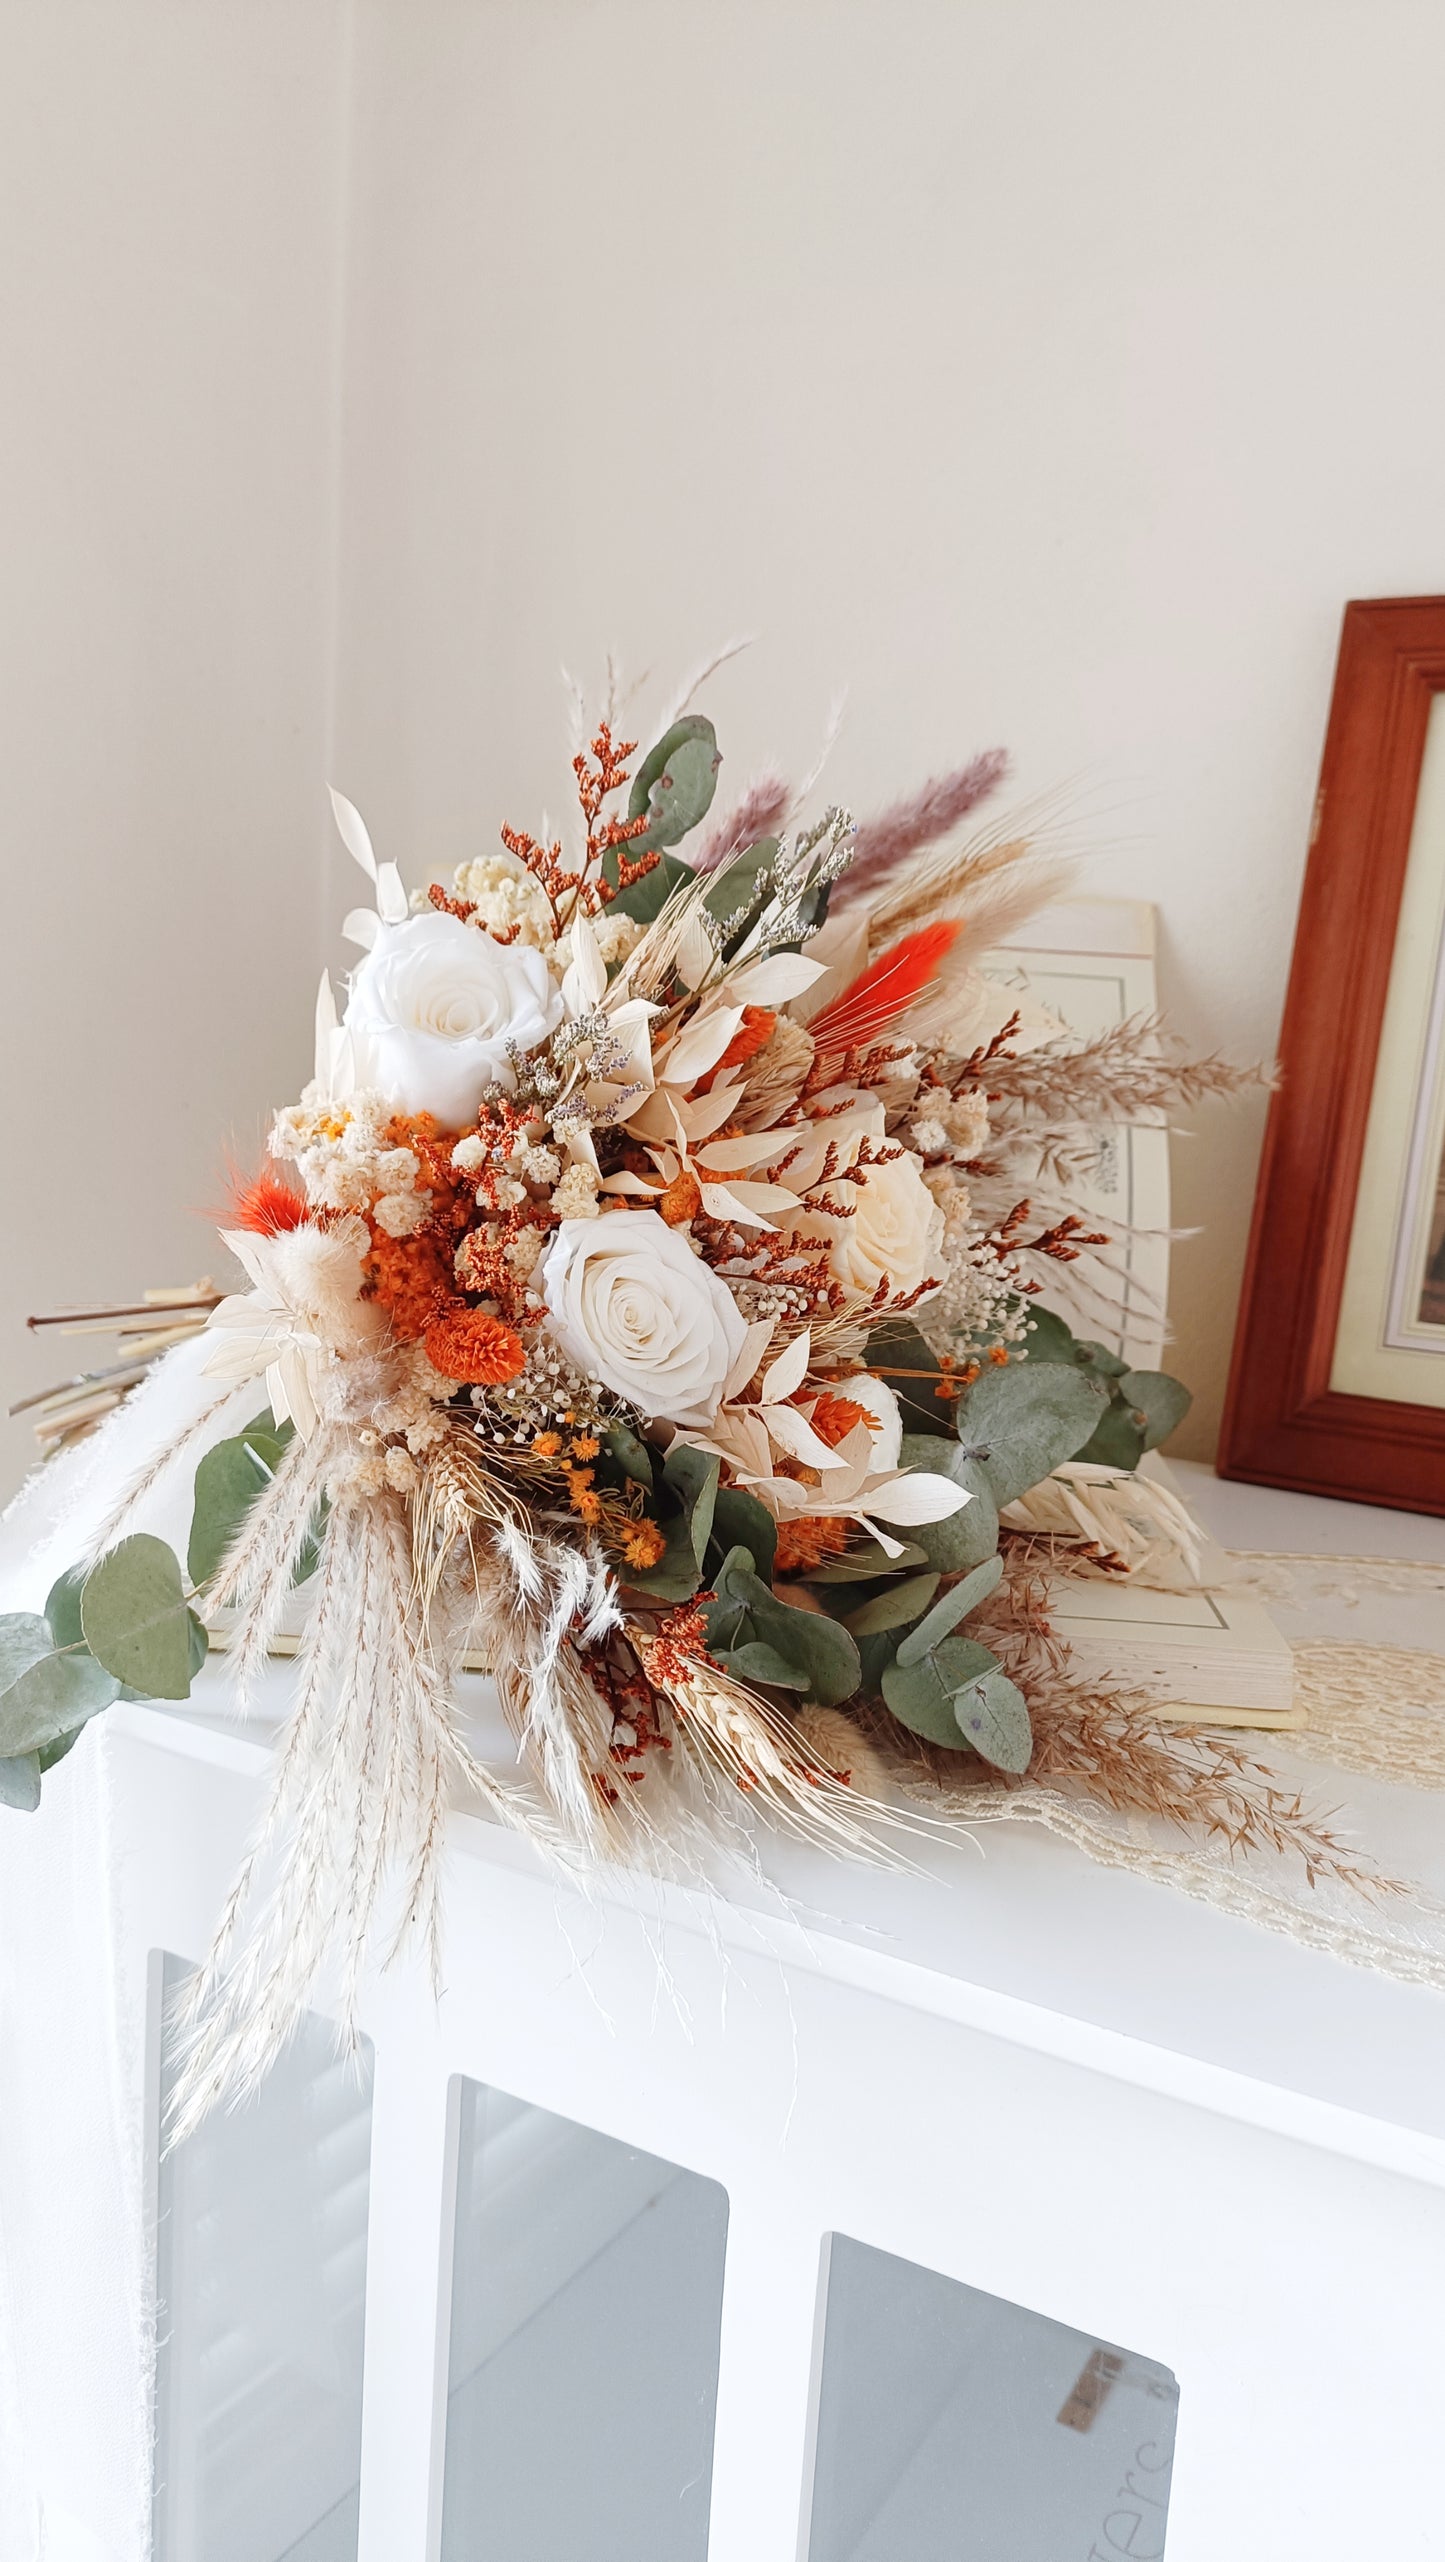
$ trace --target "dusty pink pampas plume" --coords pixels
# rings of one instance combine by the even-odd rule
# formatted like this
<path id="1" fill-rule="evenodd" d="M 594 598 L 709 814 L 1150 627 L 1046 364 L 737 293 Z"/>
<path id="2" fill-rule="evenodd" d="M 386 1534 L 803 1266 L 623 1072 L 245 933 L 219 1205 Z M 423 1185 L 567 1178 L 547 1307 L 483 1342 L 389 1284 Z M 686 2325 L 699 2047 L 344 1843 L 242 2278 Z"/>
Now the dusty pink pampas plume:
<path id="1" fill-rule="evenodd" d="M 779 830 L 787 817 L 793 798 L 792 788 L 776 774 L 766 774 L 752 783 L 732 810 L 715 823 L 707 833 L 694 860 L 694 870 L 704 873 Z"/>
<path id="2" fill-rule="evenodd" d="M 993 748 L 976 756 L 968 765 L 942 777 L 932 778 L 916 793 L 897 802 L 856 829 L 854 860 L 834 893 L 836 909 L 857 904 L 903 861 L 944 836 L 998 787 L 1008 770 L 1007 751 Z"/>

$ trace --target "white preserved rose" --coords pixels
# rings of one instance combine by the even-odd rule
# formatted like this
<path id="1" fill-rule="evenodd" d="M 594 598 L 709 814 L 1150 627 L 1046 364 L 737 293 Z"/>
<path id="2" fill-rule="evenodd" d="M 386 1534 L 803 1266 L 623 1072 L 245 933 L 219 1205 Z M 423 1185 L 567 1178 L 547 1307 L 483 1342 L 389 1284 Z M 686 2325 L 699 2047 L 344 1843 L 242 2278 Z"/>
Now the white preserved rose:
<path id="1" fill-rule="evenodd" d="M 884 1164 L 867 1166 L 863 1183 L 836 1186 L 855 1213 L 845 1220 L 809 1214 L 806 1232 L 828 1234 L 832 1269 L 845 1288 L 862 1299 L 871 1299 L 886 1276 L 889 1297 L 912 1294 L 926 1281 L 940 1282 L 945 1276 L 943 1212 L 924 1181 L 918 1158 L 907 1151 Z"/>
<path id="2" fill-rule="evenodd" d="M 393 1110 L 410 1115 L 428 1112 L 446 1129 L 461 1129 L 474 1119 L 488 1082 L 513 1083 L 506 1042 L 525 1052 L 541 1044 L 562 1017 L 561 995 L 540 952 L 523 945 L 501 945 L 484 932 L 442 911 L 383 925 L 353 977 L 344 1021 L 354 1045 L 357 1084 L 377 1092 Z"/>
<path id="3" fill-rule="evenodd" d="M 681 1235 L 652 1210 L 614 1211 L 600 1218 L 564 1221 L 557 1230 L 542 1265 L 542 1286 L 553 1333 L 575 1367 L 605 1384 L 645 1416 L 696 1428 L 713 1420 L 729 1370 L 743 1351 L 749 1330 L 730 1291 Z"/>

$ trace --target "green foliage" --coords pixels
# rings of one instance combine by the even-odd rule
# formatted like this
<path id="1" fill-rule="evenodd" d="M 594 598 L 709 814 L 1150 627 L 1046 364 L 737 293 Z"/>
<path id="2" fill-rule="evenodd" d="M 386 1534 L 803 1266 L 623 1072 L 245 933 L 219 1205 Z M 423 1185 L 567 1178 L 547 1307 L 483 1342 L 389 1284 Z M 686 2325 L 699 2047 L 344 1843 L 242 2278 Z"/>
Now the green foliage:
<path id="1" fill-rule="evenodd" d="M 0 1615 L 0 1758 L 24 1759 L 79 1728 L 116 1698 L 119 1682 L 84 1650 L 84 1646 L 59 1648 L 48 1618 L 31 1612 Z"/>
<path id="2" fill-rule="evenodd" d="M 922 1659 L 905 1666 L 897 1661 L 882 1672 L 882 1694 L 891 1713 L 918 1735 L 946 1749 L 973 1749 L 994 1766 L 1018 1774 L 1026 1769 L 1033 1748 L 1026 1703 L 987 1648 L 956 1636 L 947 1636 Z"/>
<path id="3" fill-rule="evenodd" d="M 960 1445 L 983 1464 L 996 1505 L 1002 1509 L 1082 1449 L 1101 1421 L 1107 1404 L 1107 1389 L 1078 1367 L 1026 1361 L 986 1367 L 977 1380 L 959 1399 L 956 1428 Z"/>
<path id="4" fill-rule="evenodd" d="M 751 1551 L 739 1545 L 729 1551 L 716 1577 L 715 1598 L 705 1606 L 709 1651 L 722 1666 L 738 1675 L 808 1692 L 823 1704 L 835 1704 L 856 1692 L 861 1672 L 858 1650 L 846 1629 L 817 1611 L 796 1608 L 779 1600 L 757 1573 Z M 765 1657 L 773 1669 L 758 1669 Z"/>
<path id="5" fill-rule="evenodd" d="M 178 1699 L 189 1695 L 195 1638 L 178 1560 L 162 1540 L 140 1532 L 125 1539 L 100 1559 L 85 1581 L 81 1598 L 82 1629 L 91 1653 L 107 1671 L 149 1698 Z"/>
<path id="6" fill-rule="evenodd" d="M 602 1448 L 606 1458 L 616 1470 L 619 1481 L 633 1483 L 650 1492 L 653 1482 L 653 1461 L 648 1446 L 624 1424 L 615 1423 L 606 1428 L 602 1436 Z"/>
<path id="7" fill-rule="evenodd" d="M 833 1587 L 872 1581 L 927 1563 L 923 1548 L 906 1541 L 900 1541 L 897 1555 L 890 1555 L 877 1541 L 869 1541 L 843 1555 L 829 1558 L 823 1565 L 809 1570 L 806 1580 L 810 1586 Z"/>
<path id="8" fill-rule="evenodd" d="M 1165 1440 L 1188 1412 L 1192 1399 L 1189 1391 L 1168 1373 L 1132 1371 L 1120 1356 L 1094 1340 L 1075 1338 L 1064 1320 L 1053 1311 L 1031 1307 L 1032 1326 L 1027 1338 L 1027 1361 L 1019 1366 L 1021 1376 L 1037 1365 L 1071 1367 L 1094 1384 L 1107 1401 L 1089 1438 L 1070 1455 L 1093 1464 L 1133 1470 L 1142 1455 Z"/>
<path id="9" fill-rule="evenodd" d="M 241 1434 L 215 1444 L 201 1459 L 195 1473 L 194 1506 L 187 1553 L 187 1565 L 192 1584 L 199 1587 L 211 1579 L 232 1544 L 258 1495 L 274 1476 L 290 1436 L 277 1432 L 269 1410 L 246 1426 Z"/>
<path id="10" fill-rule="evenodd" d="M 671 1518 L 661 1522 L 668 1545 L 656 1566 L 628 1574 L 628 1587 L 669 1603 L 689 1599 L 702 1583 L 704 1559 L 712 1529 L 718 1489 L 719 1459 L 678 1442 L 669 1452 L 663 1466 L 663 1485 L 678 1506 Z"/>
<path id="11" fill-rule="evenodd" d="M 675 889 L 692 880 L 693 874 L 686 863 L 664 852 L 649 870 L 616 895 L 610 904 L 609 913 L 630 916 L 642 923 L 650 923 L 660 912 Z M 604 876 L 616 877 L 616 856 L 610 853 L 604 860 Z M 625 849 L 629 857 L 635 859 L 639 848 L 648 850 L 643 839 L 639 839 Z"/>
<path id="12" fill-rule="evenodd" d="M 38 1808 L 41 1796 L 41 1768 L 38 1753 L 30 1752 L 19 1756 L 0 1758 L 0 1805 L 21 1812 L 32 1812 Z"/>
<path id="13" fill-rule="evenodd" d="M 939 1584 L 940 1576 L 935 1570 L 887 1585 L 880 1592 L 845 1616 L 843 1624 L 856 1639 L 878 1634 L 909 1625 L 927 1611 Z"/>
<path id="14" fill-rule="evenodd" d="M 760 901 L 759 880 L 774 868 L 780 850 L 777 838 L 767 837 L 741 852 L 719 869 L 702 903 L 721 924 L 739 916 L 742 920 L 723 945 L 724 957 L 730 957 L 744 938 Z"/>
<path id="15" fill-rule="evenodd" d="M 762 1578 L 770 1584 L 773 1578 L 777 1537 L 777 1525 L 759 1500 L 741 1488 L 720 1487 L 717 1491 L 713 1524 L 713 1544 L 724 1554 L 738 1545 L 748 1549 Z"/>
<path id="16" fill-rule="evenodd" d="M 648 831 L 629 843 L 625 850 L 632 861 L 641 853 L 672 848 L 698 824 L 710 808 L 715 793 L 720 759 L 713 723 L 703 715 L 687 715 L 672 726 L 647 755 L 636 772 L 629 797 L 628 815 L 631 820 L 647 815 Z"/>
<path id="17" fill-rule="evenodd" d="M 960 1511 L 939 1522 L 909 1525 L 912 1539 L 923 1551 L 928 1563 L 946 1575 L 969 1572 L 998 1550 L 998 1509 L 990 1478 L 982 1462 L 955 1442 L 942 1443 L 928 1434 L 904 1434 L 901 1447 L 901 1464 L 906 1468 L 924 1468 L 947 1476 L 965 1489 L 971 1499 Z"/>
<path id="18" fill-rule="evenodd" d="M 995 1554 L 947 1590 L 898 1646 L 896 1661 L 905 1668 L 922 1659 L 995 1590 L 1003 1574 L 1002 1559 Z"/>
<path id="19" fill-rule="evenodd" d="M 868 1368 L 885 1378 L 897 1398 L 905 1431 L 953 1437 L 953 1408 L 951 1400 L 938 1397 L 934 1389 L 945 1380 L 937 1357 L 915 1326 L 902 1319 L 894 1319 L 870 1333 L 865 1356 Z"/>

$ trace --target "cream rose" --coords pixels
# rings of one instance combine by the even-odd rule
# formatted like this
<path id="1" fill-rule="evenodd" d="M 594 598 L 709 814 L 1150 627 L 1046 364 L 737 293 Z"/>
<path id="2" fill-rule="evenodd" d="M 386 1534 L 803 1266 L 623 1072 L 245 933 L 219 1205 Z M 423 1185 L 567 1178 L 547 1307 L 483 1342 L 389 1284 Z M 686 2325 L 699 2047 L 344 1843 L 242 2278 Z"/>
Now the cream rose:
<path id="1" fill-rule="evenodd" d="M 907 1152 L 883 1164 L 867 1166 L 865 1182 L 835 1187 L 855 1210 L 849 1219 L 808 1216 L 807 1233 L 827 1232 L 831 1240 L 830 1262 L 839 1281 L 861 1299 L 871 1299 L 886 1277 L 889 1297 L 911 1294 L 927 1280 L 942 1281 L 944 1213 L 925 1184 L 917 1157 Z"/>
<path id="2" fill-rule="evenodd" d="M 541 1043 L 562 1017 L 562 998 L 541 954 L 527 946 L 502 946 L 484 932 L 442 911 L 383 925 L 353 977 L 344 1022 L 354 1041 L 357 1083 L 380 1094 L 391 1108 L 410 1115 L 428 1111 L 446 1129 L 460 1129 L 473 1120 L 489 1081 L 512 1082 L 506 1042 L 525 1052 Z"/>
<path id="3" fill-rule="evenodd" d="M 570 1360 L 645 1415 L 696 1428 L 713 1420 L 727 1375 L 743 1349 L 748 1330 L 729 1289 L 654 1210 L 615 1211 L 597 1219 L 565 1221 L 557 1230 L 542 1265 L 542 1286 L 553 1332 Z"/>

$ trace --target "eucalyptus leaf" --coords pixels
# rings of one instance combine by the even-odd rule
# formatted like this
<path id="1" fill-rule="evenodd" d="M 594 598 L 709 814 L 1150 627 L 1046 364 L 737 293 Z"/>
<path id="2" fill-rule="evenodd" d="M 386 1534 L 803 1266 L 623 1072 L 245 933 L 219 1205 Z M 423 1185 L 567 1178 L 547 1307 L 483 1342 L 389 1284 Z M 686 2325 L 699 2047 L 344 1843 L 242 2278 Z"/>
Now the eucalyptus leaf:
<path id="1" fill-rule="evenodd" d="M 779 850 L 778 839 L 770 837 L 741 852 L 719 868 L 702 902 L 719 924 L 727 924 L 732 918 L 740 920 L 722 949 L 728 958 L 744 937 L 762 898 L 758 884 L 775 869 Z"/>
<path id="2" fill-rule="evenodd" d="M 88 1569 L 74 1566 L 60 1576 L 52 1586 L 45 1603 L 44 1612 L 56 1648 L 78 1647 L 84 1643 L 80 1612 L 80 1595 Z"/>
<path id="3" fill-rule="evenodd" d="M 191 1624 L 179 1563 L 167 1545 L 150 1534 L 138 1533 L 126 1538 L 100 1559 L 85 1581 L 81 1604 L 83 1634 L 94 1658 L 118 1679 L 152 1698 L 185 1698 L 191 1689 Z"/>
<path id="4" fill-rule="evenodd" d="M 901 1540 L 898 1555 L 891 1555 L 875 1542 L 870 1542 L 841 1556 L 829 1558 L 825 1564 L 808 1570 L 803 1579 L 810 1585 L 832 1586 L 866 1582 L 927 1562 L 923 1548 Z"/>
<path id="5" fill-rule="evenodd" d="M 264 1427 L 258 1423 L 247 1426 L 241 1434 L 221 1441 L 205 1453 L 196 1468 L 193 1511 L 186 1565 L 193 1585 L 201 1586 L 212 1578 L 261 1491 L 273 1478 L 286 1446 L 270 1426 L 269 1413 Z"/>
<path id="6" fill-rule="evenodd" d="M 1091 1438 L 1075 1455 L 1084 1462 L 1125 1470 L 1134 1470 L 1146 1447 L 1143 1427 L 1121 1400 L 1109 1404 Z"/>
<path id="7" fill-rule="evenodd" d="M 999 1667 L 983 1672 L 954 1697 L 954 1710 L 961 1729 L 970 1745 L 993 1766 L 1015 1774 L 1026 1772 L 1032 1753 L 1032 1736 L 1027 1706 L 1022 1693 Z"/>
<path id="8" fill-rule="evenodd" d="M 210 1634 L 204 1623 L 193 1609 L 189 1609 L 187 1614 L 188 1622 L 188 1658 L 190 1674 L 192 1681 L 206 1661 L 210 1648 Z"/>
<path id="9" fill-rule="evenodd" d="M 36 1756 L 41 1774 L 45 1773 L 68 1754 L 85 1730 L 84 1723 L 75 1727 L 39 1749 Z"/>
<path id="10" fill-rule="evenodd" d="M 998 1507 L 986 1466 L 955 1442 L 943 1442 L 927 1434 L 904 1434 L 901 1447 L 901 1464 L 906 1468 L 922 1468 L 948 1476 L 970 1495 L 971 1501 L 950 1517 L 933 1523 L 909 1525 L 912 1541 L 923 1550 L 928 1563 L 949 1575 L 969 1571 L 997 1551 L 998 1543 Z"/>
<path id="11" fill-rule="evenodd" d="M 1120 1378 L 1129 1366 L 1122 1357 L 1100 1342 L 1088 1339 L 1077 1339 L 1075 1358 L 1107 1378 Z"/>
<path id="12" fill-rule="evenodd" d="M 926 1612 L 941 1579 L 937 1571 L 930 1571 L 884 1588 L 882 1592 L 845 1617 L 843 1623 L 855 1639 L 906 1626 Z"/>
<path id="13" fill-rule="evenodd" d="M 640 923 L 651 923 L 660 912 L 675 889 L 692 881 L 694 876 L 686 862 L 663 852 L 645 873 L 614 895 L 608 913 L 629 916 Z M 635 860 L 639 849 L 644 853 L 650 850 L 640 838 L 625 850 Z M 615 856 L 609 856 L 604 864 L 604 874 L 609 863 L 616 876 Z"/>
<path id="14" fill-rule="evenodd" d="M 809 1675 L 795 1660 L 790 1660 L 764 1641 L 752 1640 L 738 1648 L 725 1651 L 718 1659 L 726 1669 L 742 1680 L 805 1691 L 809 1686 Z"/>
<path id="15" fill-rule="evenodd" d="M 905 1667 L 921 1659 L 995 1590 L 1003 1574 L 1002 1558 L 995 1554 L 951 1587 L 898 1646 L 897 1661 Z"/>
<path id="16" fill-rule="evenodd" d="M 872 1331 L 867 1340 L 866 1359 L 869 1370 L 885 1378 L 897 1398 L 905 1430 L 953 1438 L 953 1400 L 939 1397 L 934 1391 L 946 1381 L 937 1357 L 916 1327 L 904 1320 L 894 1319 Z"/>
<path id="17" fill-rule="evenodd" d="M 1014 1501 L 1084 1447 L 1104 1415 L 1108 1398 L 1105 1388 L 1079 1369 L 1055 1363 L 1014 1363 L 987 1367 L 959 1401 L 956 1427 L 960 1445 L 983 1463 L 998 1508 Z"/>
<path id="18" fill-rule="evenodd" d="M 621 1422 L 606 1427 L 602 1435 L 603 1449 L 624 1478 L 650 1491 L 653 1481 L 652 1456 L 646 1443 Z"/>
<path id="19" fill-rule="evenodd" d="M 890 1712 L 911 1730 L 943 1748 L 962 1751 L 970 1743 L 955 1712 L 954 1699 L 982 1675 L 997 1667 L 996 1658 L 984 1647 L 952 1637 L 922 1661 L 904 1666 L 896 1661 L 882 1673 L 882 1693 Z"/>
<path id="20" fill-rule="evenodd" d="M 674 724 L 643 760 L 634 777 L 627 809 L 631 820 L 647 815 L 648 830 L 623 849 L 631 860 L 641 851 L 672 848 L 701 821 L 713 803 L 720 760 L 713 723 L 703 715 L 687 715 Z"/>
<path id="21" fill-rule="evenodd" d="M 0 1755 L 9 1758 L 29 1756 L 111 1704 L 120 1685 L 81 1645 L 71 1650 L 57 1649 L 48 1619 L 33 1613 L 14 1613 L 0 1617 Z"/>
<path id="22" fill-rule="evenodd" d="M 808 1688 L 817 1700 L 829 1706 L 854 1694 L 860 1677 L 859 1653 L 848 1631 L 818 1611 L 796 1608 L 780 1599 L 756 1573 L 750 1552 L 740 1546 L 730 1550 L 717 1574 L 713 1598 L 705 1607 L 709 1651 L 727 1664 L 755 1643 L 769 1647 L 803 1676 L 796 1686 Z"/>
<path id="23" fill-rule="evenodd" d="M 1165 1373 L 1129 1370 L 1118 1377 L 1117 1390 L 1136 1425 L 1141 1417 L 1145 1450 L 1151 1450 L 1165 1440 L 1177 1427 L 1189 1410 L 1193 1400 L 1191 1393 L 1180 1381 Z"/>
<path id="24" fill-rule="evenodd" d="M 38 1754 L 31 1752 L 20 1756 L 0 1758 L 0 1805 L 16 1811 L 33 1812 L 38 1808 L 41 1797 L 41 1768 Z"/>
<path id="25" fill-rule="evenodd" d="M 1042 1363 L 1075 1363 L 1077 1356 L 1077 1344 L 1071 1328 L 1053 1311 L 1030 1301 L 1029 1306 L 1029 1325 L 1023 1347 L 1028 1359 Z"/>
<path id="26" fill-rule="evenodd" d="M 771 1583 L 773 1577 L 777 1535 L 776 1523 L 759 1500 L 742 1489 L 719 1485 L 716 1494 L 712 1534 L 715 1542 L 724 1552 L 740 1545 L 750 1552 L 756 1570 L 764 1581 Z"/>

